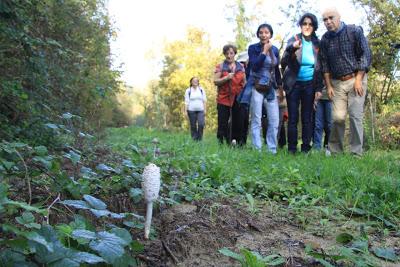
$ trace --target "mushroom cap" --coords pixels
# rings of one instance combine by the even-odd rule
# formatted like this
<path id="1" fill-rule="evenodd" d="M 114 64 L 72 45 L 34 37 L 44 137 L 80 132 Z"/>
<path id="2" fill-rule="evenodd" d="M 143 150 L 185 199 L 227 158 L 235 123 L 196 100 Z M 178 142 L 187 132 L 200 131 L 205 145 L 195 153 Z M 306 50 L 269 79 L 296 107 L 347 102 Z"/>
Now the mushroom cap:
<path id="1" fill-rule="evenodd" d="M 150 202 L 155 200 L 158 198 L 160 187 L 160 168 L 156 165 L 152 163 L 149 163 L 144 169 L 142 176 L 142 188 L 143 192 L 146 202 Z"/>

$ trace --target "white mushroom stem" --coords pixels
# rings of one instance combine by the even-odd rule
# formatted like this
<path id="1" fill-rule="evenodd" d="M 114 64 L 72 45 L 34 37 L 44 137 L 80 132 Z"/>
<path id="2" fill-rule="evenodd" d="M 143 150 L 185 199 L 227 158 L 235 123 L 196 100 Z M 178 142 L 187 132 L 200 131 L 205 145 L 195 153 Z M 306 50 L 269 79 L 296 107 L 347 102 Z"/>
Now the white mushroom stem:
<path id="1" fill-rule="evenodd" d="M 143 180 L 142 183 L 142 187 L 146 204 L 146 210 L 145 233 L 145 239 L 148 239 L 150 231 L 151 225 L 152 215 L 153 201 L 157 200 L 160 188 L 160 168 L 151 163 L 145 167 L 142 176 Z"/>
<path id="2" fill-rule="evenodd" d="M 146 204 L 146 212 L 145 229 L 145 239 L 148 239 L 149 237 L 151 225 L 152 215 L 153 206 L 153 202 L 151 201 Z"/>

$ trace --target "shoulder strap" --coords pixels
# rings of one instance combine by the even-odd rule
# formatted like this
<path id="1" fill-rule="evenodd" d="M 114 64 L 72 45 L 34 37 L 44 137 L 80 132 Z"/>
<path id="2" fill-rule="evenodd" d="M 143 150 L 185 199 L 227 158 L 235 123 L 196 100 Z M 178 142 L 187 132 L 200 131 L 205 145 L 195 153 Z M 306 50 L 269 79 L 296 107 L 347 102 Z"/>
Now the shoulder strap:
<path id="1" fill-rule="evenodd" d="M 189 94 L 189 98 L 190 100 L 191 92 L 191 87 L 190 85 L 188 96 Z"/>
<path id="2" fill-rule="evenodd" d="M 347 25 L 346 29 L 346 33 L 348 37 L 351 42 L 352 43 L 354 44 L 356 40 L 355 39 L 355 30 L 357 26 L 353 24 L 348 24 L 350 25 Z"/>

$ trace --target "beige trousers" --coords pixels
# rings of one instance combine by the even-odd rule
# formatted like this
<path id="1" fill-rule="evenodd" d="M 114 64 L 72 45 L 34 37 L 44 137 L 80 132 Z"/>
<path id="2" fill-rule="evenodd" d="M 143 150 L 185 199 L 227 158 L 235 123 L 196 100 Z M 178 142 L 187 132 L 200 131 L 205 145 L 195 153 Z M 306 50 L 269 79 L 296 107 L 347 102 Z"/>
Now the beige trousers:
<path id="1" fill-rule="evenodd" d="M 346 81 L 342 81 L 333 79 L 332 83 L 335 95 L 332 100 L 332 118 L 333 122 L 329 142 L 329 148 L 333 154 L 343 152 L 344 146 L 345 123 L 347 114 L 348 111 L 349 115 L 350 127 L 350 136 L 349 140 L 350 146 L 350 152 L 358 155 L 362 155 L 363 149 L 363 126 L 364 104 L 367 91 L 367 74 L 365 74 L 362 82 L 362 86 L 364 90 L 363 96 L 358 96 L 354 89 L 355 77 Z"/>

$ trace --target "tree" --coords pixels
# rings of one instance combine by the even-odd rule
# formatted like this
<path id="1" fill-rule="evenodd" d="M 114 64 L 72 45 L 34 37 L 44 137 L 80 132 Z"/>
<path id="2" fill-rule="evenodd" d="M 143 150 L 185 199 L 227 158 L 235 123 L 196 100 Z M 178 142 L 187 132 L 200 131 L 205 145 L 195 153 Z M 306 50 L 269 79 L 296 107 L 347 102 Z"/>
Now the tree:
<path id="1" fill-rule="evenodd" d="M 206 33 L 200 29 L 189 26 L 185 40 L 180 40 L 165 44 L 165 56 L 163 62 L 163 67 L 158 88 L 161 103 L 167 107 L 164 111 L 165 117 L 164 126 L 168 127 L 181 128 L 187 123 L 186 114 L 183 110 L 185 89 L 189 87 L 189 81 L 191 77 L 195 76 L 199 77 L 202 88 L 206 91 L 207 99 L 207 107 L 206 123 L 207 127 L 212 128 L 216 126 L 216 112 L 215 103 L 216 91 L 213 82 L 213 71 L 216 65 L 221 59 L 221 52 L 212 49 Z M 157 93 L 152 95 L 156 97 Z"/>
<path id="2" fill-rule="evenodd" d="M 396 59 L 397 50 L 394 44 L 398 43 L 400 39 L 400 3 L 398 0 L 390 1 L 368 0 L 357 0 L 353 1 L 362 5 L 367 15 L 370 29 L 368 36 L 369 42 L 372 52 L 372 74 L 370 77 L 375 85 L 373 93 L 378 97 L 381 103 L 386 103 L 398 93 L 399 88 L 396 84 L 395 70 L 399 68 L 400 64 Z"/>

